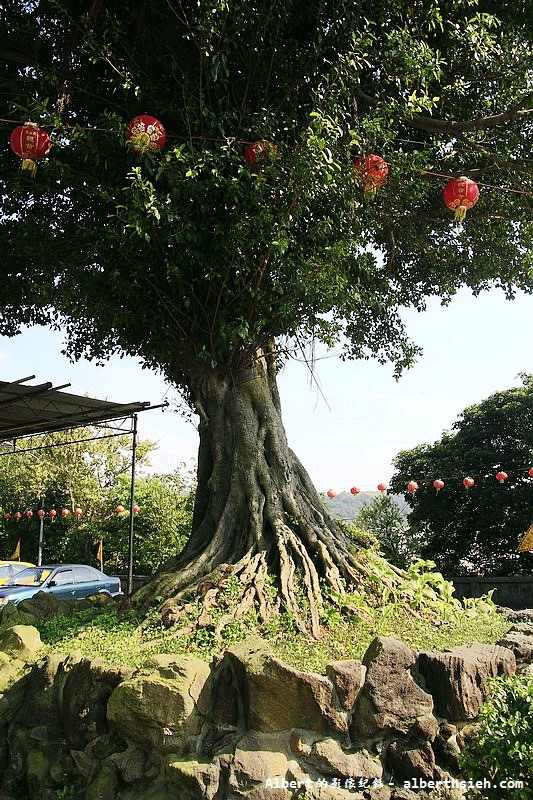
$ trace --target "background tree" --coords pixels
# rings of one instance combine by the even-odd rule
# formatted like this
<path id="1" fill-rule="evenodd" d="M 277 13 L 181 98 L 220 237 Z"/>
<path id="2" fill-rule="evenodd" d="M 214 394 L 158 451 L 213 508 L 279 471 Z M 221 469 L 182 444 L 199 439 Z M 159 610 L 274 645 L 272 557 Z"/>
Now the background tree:
<path id="1" fill-rule="evenodd" d="M 5 107 L 13 120 L 32 119 L 52 131 L 53 150 L 33 181 L 22 176 L 8 147 L 1 153 L 2 209 L 0 240 L 6 266 L 0 291 L 1 333 L 14 334 L 22 322 L 63 326 L 69 355 L 104 359 L 117 350 L 137 356 L 179 388 L 199 419 L 198 481 L 191 537 L 182 553 L 155 582 L 140 595 L 149 604 L 160 593 L 180 597 L 230 562 L 243 587 L 243 609 L 255 601 L 263 618 L 273 610 L 264 586 L 269 573 L 276 579 L 281 601 L 306 629 L 294 585 L 301 582 L 311 613 L 310 630 L 319 633 L 320 580 L 342 594 L 344 581 L 365 582 L 366 572 L 338 525 L 329 518 L 307 474 L 286 443 L 275 374 L 291 350 L 319 341 L 331 344 L 343 335 L 347 357 L 390 359 L 398 369 L 412 362 L 416 349 L 405 336 L 399 313 L 404 305 L 422 309 L 428 294 L 449 298 L 464 283 L 477 292 L 496 283 L 511 297 L 516 285 L 531 290 L 531 40 L 531 20 L 522 0 L 497 5 L 489 0 L 399 4 L 393 1 L 289 0 L 217 0 L 87 4 L 86 13 L 75 0 L 6 1 L 0 13 L 1 42 L 5 42 L 0 79 Z M 441 202 L 445 177 L 466 174 L 489 185 L 464 228 L 458 229 Z M 129 118 L 147 111 L 163 120 L 169 143 L 162 157 L 125 147 L 123 133 Z M 391 163 L 390 179 L 369 203 L 352 168 L 355 156 L 380 153 Z M 244 149 L 253 141 L 274 142 L 251 164 L 244 159 Z"/>
<path id="2" fill-rule="evenodd" d="M 183 549 L 189 537 L 191 529 L 194 497 L 194 490 L 190 476 L 183 467 L 170 474 L 138 477 L 135 486 L 135 499 L 141 510 L 136 517 L 134 524 L 134 570 L 137 575 L 152 575 L 162 563 Z M 114 507 L 119 504 L 124 505 L 125 511 L 121 514 L 109 515 L 105 525 L 104 554 L 104 566 L 108 565 L 113 571 L 126 572 L 129 541 L 129 510 L 123 500 L 129 496 L 129 482 L 124 475 L 114 488 L 116 501 Z"/>
<path id="3" fill-rule="evenodd" d="M 390 486 L 396 492 L 405 491 L 406 482 L 412 478 L 420 484 L 415 495 L 404 493 L 410 508 L 409 523 L 416 528 L 420 537 L 422 557 L 434 560 L 441 571 L 450 576 L 468 573 L 500 575 L 530 573 L 533 566 L 533 553 L 516 554 L 519 542 L 533 521 L 532 502 L 533 480 L 527 473 L 533 462 L 533 376 L 524 376 L 522 386 L 495 393 L 480 403 L 465 409 L 450 432 L 444 432 L 440 440 L 431 445 L 425 444 L 399 454 L 394 461 L 396 470 Z M 474 478 L 475 485 L 467 490 L 461 482 L 465 476 Z M 437 494 L 432 480 L 442 478 L 446 484 Z M 501 470 L 509 475 L 502 485 L 494 477 Z"/>
<path id="4" fill-rule="evenodd" d="M 89 427 L 35 436 L 20 445 L 19 452 L 4 452 L 0 457 L 0 505 L 2 512 L 0 523 L 0 545 L 5 559 L 12 553 L 19 537 L 21 538 L 21 557 L 25 560 L 35 560 L 38 554 L 39 520 L 36 511 L 41 508 L 46 511 L 44 551 L 43 558 L 52 562 L 71 561 L 94 562 L 98 537 L 105 534 L 109 518 L 113 518 L 117 493 L 121 493 L 123 498 L 130 495 L 122 490 L 124 481 L 128 482 L 131 472 L 131 437 L 127 435 L 102 436 L 102 430 Z M 147 441 L 139 441 L 137 449 L 137 467 L 148 465 L 148 454 L 156 446 Z M 84 513 L 77 521 L 73 512 L 78 505 Z M 58 513 L 53 520 L 47 514 L 51 508 Z M 64 507 L 71 513 L 64 519 L 60 512 Z M 22 512 L 22 518 L 18 521 L 13 517 L 16 511 Z M 25 510 L 34 511 L 31 518 L 26 517 Z M 11 515 L 10 520 L 5 519 L 6 512 Z M 127 553 L 127 542 L 123 552 Z"/>
<path id="5" fill-rule="evenodd" d="M 395 500 L 387 494 L 374 497 L 359 510 L 355 518 L 355 523 L 358 527 L 371 532 L 378 538 L 380 551 L 389 562 L 403 569 L 407 569 L 409 565 L 419 554 L 419 544 L 407 521 L 406 515 Z"/>

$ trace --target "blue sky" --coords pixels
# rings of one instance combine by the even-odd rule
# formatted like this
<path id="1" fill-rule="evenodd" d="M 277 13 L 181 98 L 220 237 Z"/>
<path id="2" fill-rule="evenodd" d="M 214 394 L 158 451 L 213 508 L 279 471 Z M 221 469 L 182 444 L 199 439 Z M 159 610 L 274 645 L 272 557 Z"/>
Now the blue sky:
<path id="1" fill-rule="evenodd" d="M 450 428 L 462 410 L 496 391 L 520 384 L 519 372 L 533 373 L 533 297 L 521 294 L 511 303 L 496 289 L 475 298 L 464 289 L 444 308 L 433 298 L 422 315 L 408 310 L 403 314 L 410 336 L 425 350 L 417 365 L 396 382 L 390 365 L 384 366 L 372 361 L 342 362 L 333 352 L 317 360 L 315 377 L 321 391 L 310 380 L 307 366 L 291 361 L 279 377 L 281 400 L 289 444 L 302 461 L 319 491 L 348 489 L 355 484 L 362 489 L 374 490 L 380 481 L 389 481 L 393 471 L 391 461 L 398 451 L 438 439 L 442 431 Z M 113 358 L 104 368 L 85 361 L 72 365 L 61 353 L 62 335 L 36 327 L 12 339 L 0 338 L 0 380 L 11 381 L 35 374 L 35 382 L 51 381 L 56 386 L 71 382 L 69 391 L 119 402 L 147 400 L 153 405 L 179 398 L 158 374 L 143 369 L 131 358 Z M 152 461 L 157 472 L 171 471 L 181 463 L 194 464 L 198 441 L 195 427 L 173 411 L 152 410 L 139 415 L 139 437 L 160 443 Z"/>

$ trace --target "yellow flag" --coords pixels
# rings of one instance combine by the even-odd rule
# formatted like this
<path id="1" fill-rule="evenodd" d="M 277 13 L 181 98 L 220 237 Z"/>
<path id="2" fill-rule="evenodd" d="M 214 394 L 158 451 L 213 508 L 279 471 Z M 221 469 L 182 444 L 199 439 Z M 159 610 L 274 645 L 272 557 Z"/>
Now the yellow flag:
<path id="1" fill-rule="evenodd" d="M 97 559 L 100 563 L 101 570 L 103 570 L 103 539 L 101 536 L 99 539 L 99 545 L 97 553 Z"/>
<path id="2" fill-rule="evenodd" d="M 522 552 L 533 551 L 533 524 L 532 524 L 521 541 L 517 549 L 517 552 Z"/>
<path id="3" fill-rule="evenodd" d="M 16 560 L 20 561 L 20 538 L 19 538 L 15 549 L 10 559 L 12 561 Z"/>

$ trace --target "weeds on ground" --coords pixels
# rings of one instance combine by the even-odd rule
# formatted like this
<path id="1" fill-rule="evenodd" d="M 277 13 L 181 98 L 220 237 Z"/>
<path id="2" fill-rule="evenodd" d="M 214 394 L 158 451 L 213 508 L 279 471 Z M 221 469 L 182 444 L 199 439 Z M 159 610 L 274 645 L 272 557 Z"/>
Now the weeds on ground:
<path id="1" fill-rule="evenodd" d="M 71 617 L 55 617 L 39 624 L 42 640 L 51 649 L 62 652 L 78 650 L 86 657 L 98 657 L 110 664 L 137 667 L 155 653 L 192 654 L 209 662 L 215 655 L 254 634 L 266 639 L 277 657 L 298 669 L 323 673 L 327 664 L 334 660 L 361 659 L 373 638 L 378 635 L 398 638 L 415 650 L 441 650 L 473 642 L 494 643 L 509 629 L 509 622 L 497 613 L 490 596 L 461 603 L 453 598 L 451 584 L 432 570 L 432 562 L 416 561 L 396 592 L 386 586 L 387 562 L 371 555 L 372 571 L 381 590 L 380 604 L 376 607 L 369 604 L 367 596 L 355 588 L 340 595 L 323 588 L 324 603 L 320 610 L 322 633 L 318 640 L 299 630 L 294 616 L 284 610 L 265 623 L 261 621 L 253 607 L 244 617 L 232 617 L 216 636 L 217 623 L 238 604 L 243 589 L 236 577 L 230 576 L 223 584 L 207 620 L 201 599 L 191 596 L 186 603 L 189 630 L 177 635 L 176 628 L 164 628 L 157 610 L 147 616 L 141 626 L 136 616 L 121 617 L 115 604 L 76 611 Z M 305 617 L 307 598 L 302 590 L 298 598 Z M 272 585 L 269 589 L 273 596 L 276 590 Z"/>

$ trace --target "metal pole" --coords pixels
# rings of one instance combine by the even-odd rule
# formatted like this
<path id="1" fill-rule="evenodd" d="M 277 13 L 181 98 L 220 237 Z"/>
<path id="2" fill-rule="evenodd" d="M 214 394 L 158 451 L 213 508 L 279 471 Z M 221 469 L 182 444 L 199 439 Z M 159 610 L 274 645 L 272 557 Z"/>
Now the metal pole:
<path id="1" fill-rule="evenodd" d="M 39 516 L 39 534 L 38 553 L 37 566 L 41 566 L 42 562 L 43 537 L 44 525 L 44 516 Z"/>
<path id="2" fill-rule="evenodd" d="M 134 517 L 133 507 L 134 505 L 135 478 L 136 459 L 137 439 L 137 414 L 132 415 L 133 423 L 132 461 L 131 466 L 130 500 L 129 509 L 130 512 L 129 527 L 128 569 L 128 581 L 127 596 L 131 596 L 133 589 L 133 539 Z"/>

